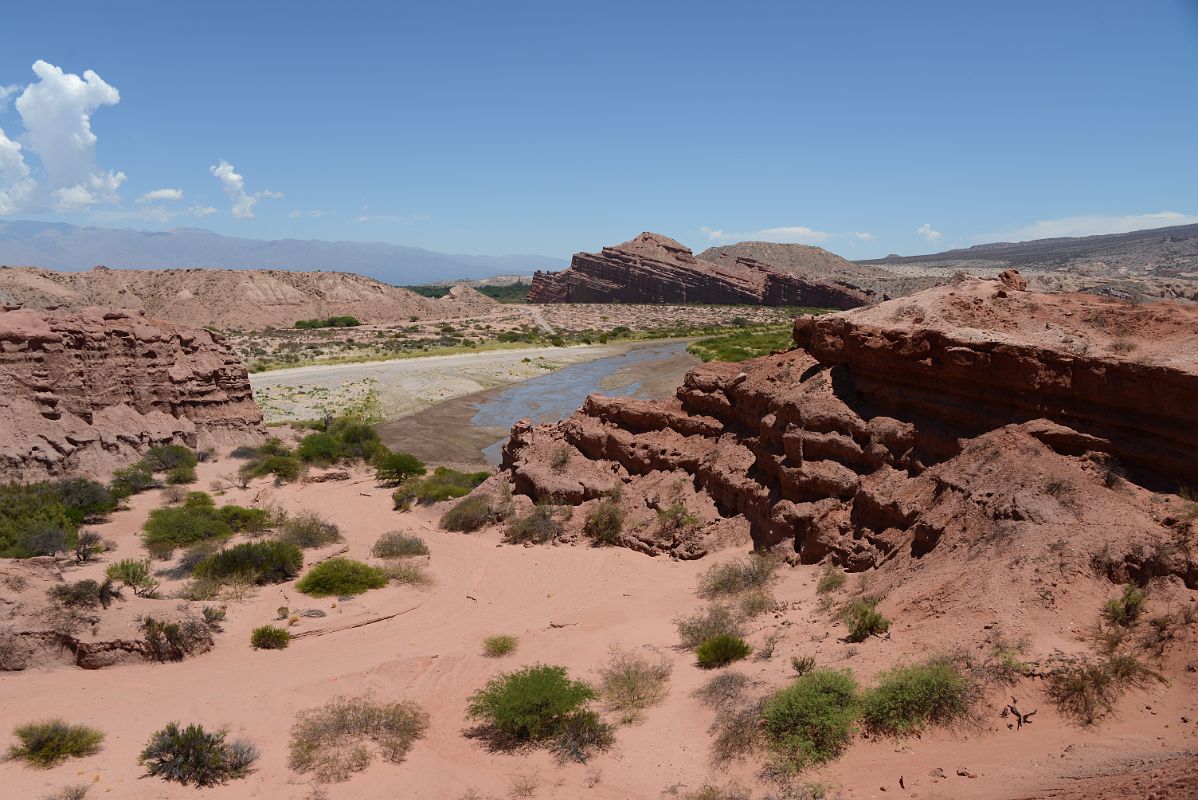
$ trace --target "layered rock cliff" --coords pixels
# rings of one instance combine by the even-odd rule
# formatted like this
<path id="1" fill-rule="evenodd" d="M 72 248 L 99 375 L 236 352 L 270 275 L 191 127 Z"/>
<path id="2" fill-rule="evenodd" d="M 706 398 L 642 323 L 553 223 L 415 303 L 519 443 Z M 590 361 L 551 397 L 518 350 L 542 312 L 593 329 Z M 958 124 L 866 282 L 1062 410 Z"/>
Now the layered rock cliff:
<path id="1" fill-rule="evenodd" d="M 846 309 L 861 306 L 870 301 L 871 294 L 847 283 L 820 280 L 796 273 L 781 271 L 751 258 L 739 257 L 716 261 L 699 260 L 683 245 L 667 237 L 652 233 L 642 233 L 631 241 L 593 253 L 576 253 L 568 269 L 558 272 L 536 272 L 527 299 L 532 303 L 576 302 L 585 303 L 621 302 L 628 303 L 677 304 L 685 303 L 793 305 Z"/>
<path id="2" fill-rule="evenodd" d="M 253 400 L 247 373 L 238 356 L 218 334 L 149 319 L 140 314 L 94 307 L 78 314 L 27 309 L 0 310 L 0 441 L 0 481 L 31 480 L 68 473 L 103 476 L 113 468 L 136 459 L 139 452 L 154 444 L 179 443 L 194 447 L 227 447 L 258 440 L 263 434 L 261 413 Z"/>
<path id="3" fill-rule="evenodd" d="M 1050 296 L 1026 292 L 1017 272 L 995 280 L 964 279 L 902 300 L 795 322 L 796 350 L 747 362 L 707 364 L 692 371 L 671 401 L 643 401 L 592 396 L 578 413 L 556 425 L 517 424 L 504 452 L 503 466 L 516 491 L 539 501 L 588 505 L 615 496 L 627 515 L 622 544 L 689 558 L 711 550 L 729 531 L 747 533 L 758 547 L 791 544 L 801 561 L 818 561 L 828 556 L 852 570 L 878 566 L 902 552 L 917 560 L 947 538 L 956 545 L 989 539 L 1022 526 L 1038 532 L 1037 547 L 1046 547 L 1052 533 L 1072 542 L 1085 529 L 1085 545 L 1115 578 L 1171 574 L 1198 588 L 1198 570 L 1192 548 L 1167 544 L 1189 539 L 1187 523 L 1144 500 L 1151 492 L 1122 490 L 1124 476 L 1167 492 L 1198 485 L 1198 428 L 1191 419 L 1198 392 L 1198 308 L 1170 303 L 1135 305 L 1083 295 Z M 683 536 L 673 522 L 680 512 L 688 517 Z"/>

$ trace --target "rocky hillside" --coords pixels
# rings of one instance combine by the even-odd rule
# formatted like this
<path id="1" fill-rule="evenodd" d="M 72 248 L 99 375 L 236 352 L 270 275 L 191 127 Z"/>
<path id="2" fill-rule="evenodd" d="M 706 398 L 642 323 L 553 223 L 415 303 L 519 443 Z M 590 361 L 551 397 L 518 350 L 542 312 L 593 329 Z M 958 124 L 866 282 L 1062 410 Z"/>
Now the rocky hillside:
<path id="1" fill-rule="evenodd" d="M 85 272 L 64 272 L 28 267 L 0 267 L 0 291 L 16 304 L 34 308 L 63 308 L 75 312 L 94 305 L 144 312 L 151 318 L 168 320 L 178 324 L 240 330 L 292 327 L 297 320 L 351 315 L 367 323 L 406 322 L 412 315 L 427 319 L 455 318 L 483 313 L 496 302 L 476 292 L 437 299 L 424 298 L 412 292 L 352 273 L 213 269 L 120 270 L 97 267 Z"/>
<path id="2" fill-rule="evenodd" d="M 841 308 L 853 308 L 869 302 L 870 294 L 846 283 L 779 269 L 748 257 L 732 256 L 710 260 L 697 259 L 690 249 L 667 237 L 652 233 L 642 233 L 631 241 L 593 253 L 576 253 L 569 268 L 560 272 L 536 272 L 528 298 L 529 303 L 602 303 L 606 302 L 672 304 L 684 303 L 790 305 Z"/>
<path id="3" fill-rule="evenodd" d="M 33 480 L 67 474 L 105 476 L 112 469 L 137 459 L 139 451 L 157 444 L 178 443 L 201 448 L 212 446 L 224 448 L 260 440 L 262 415 L 253 400 L 247 374 L 239 358 L 217 333 L 154 321 L 134 312 L 94 308 L 79 313 L 42 311 L 33 309 L 0 310 L 0 441 L 0 482 Z"/>

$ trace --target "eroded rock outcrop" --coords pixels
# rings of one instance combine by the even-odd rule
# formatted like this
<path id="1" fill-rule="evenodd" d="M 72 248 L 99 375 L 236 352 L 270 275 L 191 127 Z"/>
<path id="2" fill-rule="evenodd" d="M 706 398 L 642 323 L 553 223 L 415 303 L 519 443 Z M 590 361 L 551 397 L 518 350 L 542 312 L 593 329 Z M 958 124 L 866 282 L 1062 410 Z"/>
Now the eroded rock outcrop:
<path id="1" fill-rule="evenodd" d="M 794 305 L 846 309 L 870 303 L 871 293 L 844 282 L 823 281 L 798 273 L 783 271 L 751 258 L 739 257 L 718 261 L 696 259 L 689 248 L 668 237 L 646 232 L 623 244 L 605 248 L 599 253 L 577 253 L 568 269 L 558 272 L 536 272 L 527 299 L 532 303 L 576 302 L 583 303 L 621 302 L 626 303 L 673 304 L 685 303 Z"/>
<path id="2" fill-rule="evenodd" d="M 247 374 L 238 356 L 218 334 L 149 319 L 138 313 L 95 308 L 77 314 L 29 309 L 0 310 L 0 452 L 0 481 L 31 480 L 70 473 L 104 477 L 113 468 L 135 460 L 141 450 L 156 444 L 179 443 L 194 447 L 229 447 L 257 441 L 263 436 L 261 413 L 253 400 Z"/>
<path id="3" fill-rule="evenodd" d="M 707 549 L 702 539 L 709 523 L 742 524 L 759 547 L 791 543 L 801 561 L 833 560 L 855 570 L 876 566 L 901 554 L 916 560 L 950 540 L 954 547 L 1027 529 L 1073 541 L 1080 524 L 1087 533 L 1084 545 L 1113 579 L 1173 574 L 1193 589 L 1198 581 L 1188 524 L 1153 508 L 1146 491 L 1120 490 L 1124 468 L 1141 484 L 1168 489 L 1198 485 L 1198 428 L 1191 419 L 1198 392 L 1198 309 L 1169 303 L 1134 305 L 1083 295 L 1050 296 L 1027 293 L 1016 272 L 995 280 L 968 279 L 877 306 L 795 322 L 796 350 L 737 364 L 711 363 L 691 371 L 671 401 L 645 401 L 591 396 L 577 414 L 555 425 L 517 425 L 502 462 L 517 491 L 539 501 L 588 505 L 615 494 L 637 526 L 652 528 L 655 520 L 641 508 L 681 502 L 696 521 L 683 554 L 668 536 L 656 541 L 656 551 L 695 556 Z"/>

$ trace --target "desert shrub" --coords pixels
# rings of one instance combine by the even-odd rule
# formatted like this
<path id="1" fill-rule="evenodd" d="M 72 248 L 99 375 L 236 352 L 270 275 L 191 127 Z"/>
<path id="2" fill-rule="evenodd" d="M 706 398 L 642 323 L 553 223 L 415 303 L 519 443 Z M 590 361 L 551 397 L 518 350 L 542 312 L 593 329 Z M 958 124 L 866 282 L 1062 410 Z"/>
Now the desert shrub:
<path id="1" fill-rule="evenodd" d="M 976 696 L 976 687 L 973 680 L 949 658 L 935 658 L 923 663 L 897 667 L 881 674 L 875 687 L 865 693 L 862 709 L 863 722 L 868 729 L 877 733 L 892 735 L 917 734 L 929 725 L 943 725 L 968 715 Z"/>
<path id="2" fill-rule="evenodd" d="M 488 657 L 496 658 L 504 656 L 514 652 L 518 644 L 518 640 L 516 636 L 507 634 L 499 634 L 486 637 L 483 641 L 483 654 Z"/>
<path id="3" fill-rule="evenodd" d="M 414 501 L 426 504 L 464 497 L 490 476 L 490 471 L 464 472 L 446 467 L 437 467 L 432 474 L 425 477 L 410 477 L 392 494 L 396 509 L 408 509 Z"/>
<path id="4" fill-rule="evenodd" d="M 674 541 L 683 538 L 696 530 L 701 525 L 701 520 L 696 516 L 690 513 L 682 503 L 679 502 L 657 510 L 657 519 L 659 533 Z"/>
<path id="5" fill-rule="evenodd" d="M 70 758 L 84 757 L 98 752 L 105 735 L 101 731 L 82 725 L 71 725 L 60 718 L 47 721 L 28 723 L 17 727 L 13 732 L 19 742 L 10 748 L 9 755 L 11 759 L 22 760 L 34 767 L 48 769 Z"/>
<path id="6" fill-rule="evenodd" d="M 646 709 L 661 702 L 668 693 L 672 667 L 668 659 L 659 654 L 653 659 L 643 652 L 613 647 L 610 653 L 608 663 L 599 670 L 601 678 L 600 689 L 602 697 L 607 706 L 620 712 L 624 721 L 629 722 L 635 719 Z"/>
<path id="7" fill-rule="evenodd" d="M 429 555 L 429 550 L 423 539 L 417 536 L 403 533 L 398 531 L 392 531 L 381 536 L 372 547 L 372 555 L 377 558 L 398 558 Z"/>
<path id="8" fill-rule="evenodd" d="M 72 583 L 59 584 L 52 587 L 47 591 L 51 599 L 66 607 L 79 608 L 93 608 L 100 606 L 107 608 L 113 600 L 120 598 L 120 592 L 110 577 L 101 584 L 94 580 L 87 579 Z"/>
<path id="9" fill-rule="evenodd" d="M 737 605 L 740 614 L 747 619 L 773 611 L 777 606 L 777 601 L 769 590 L 763 588 L 748 591 L 739 598 Z"/>
<path id="10" fill-rule="evenodd" d="M 229 457 L 242 460 L 256 458 L 259 454 L 259 449 L 247 445 L 243 445 L 235 448 L 229 453 Z"/>
<path id="11" fill-rule="evenodd" d="M 49 795 L 44 795 L 42 800 L 86 800 L 90 790 L 90 786 L 86 784 L 77 784 L 75 785 L 69 785 Z"/>
<path id="12" fill-rule="evenodd" d="M 747 702 L 738 698 L 737 702 L 730 702 L 718 708 L 718 712 L 708 732 L 713 736 L 711 751 L 714 763 L 721 766 L 729 762 L 739 760 L 758 752 L 762 747 L 764 736 L 762 721 L 762 710 L 766 700 L 762 699 Z"/>
<path id="13" fill-rule="evenodd" d="M 394 484 L 425 474 L 427 470 L 423 462 L 411 454 L 401 452 L 383 455 L 376 459 L 376 478 L 379 482 Z"/>
<path id="14" fill-rule="evenodd" d="M 200 644 L 211 643 L 211 636 L 207 625 L 197 620 L 189 618 L 181 622 L 163 621 L 150 616 L 140 618 L 139 623 L 147 644 L 155 658 L 160 661 L 178 660 L 197 649 Z"/>
<path id="15" fill-rule="evenodd" d="M 175 548 L 209 540 L 223 540 L 232 536 L 233 530 L 216 510 L 210 496 L 202 492 L 191 492 L 182 506 L 153 509 L 143 527 L 143 541 L 153 553 L 169 556 Z"/>
<path id="16" fill-rule="evenodd" d="M 315 566 L 304 575 L 296 585 L 298 591 L 316 597 L 356 595 L 371 589 L 380 588 L 387 585 L 388 577 L 382 569 L 348 559 L 339 557 L 327 560 Z"/>
<path id="17" fill-rule="evenodd" d="M 328 430 L 339 442 L 343 456 L 372 462 L 379 456 L 385 455 L 387 451 L 380 441 L 378 434 L 370 424 L 354 418 L 342 417 L 333 421 Z"/>
<path id="18" fill-rule="evenodd" d="M 221 507 L 218 511 L 218 515 L 234 532 L 261 533 L 270 527 L 271 521 L 271 514 L 266 509 L 250 508 L 230 504 Z"/>
<path id="19" fill-rule="evenodd" d="M 250 639 L 251 646 L 255 649 L 284 649 L 289 645 L 291 638 L 290 632 L 285 629 L 270 625 L 265 625 L 256 628 L 252 631 Z"/>
<path id="20" fill-rule="evenodd" d="M 691 616 L 678 619 L 675 623 L 682 646 L 687 649 L 694 649 L 707 640 L 719 635 L 742 636 L 743 632 L 734 615 L 725 607 L 716 605 L 710 607 Z"/>
<path id="21" fill-rule="evenodd" d="M 705 669 L 721 667 L 746 657 L 752 652 L 752 648 L 741 637 L 724 634 L 720 634 L 704 640 L 696 649 L 696 654 L 698 665 Z"/>
<path id="22" fill-rule="evenodd" d="M 409 702 L 377 703 L 366 697 L 354 698 L 336 698 L 324 706 L 303 711 L 297 717 L 291 731 L 289 767 L 299 773 L 312 773 L 315 779 L 322 782 L 346 781 L 352 773 L 365 769 L 372 759 L 367 744 L 374 743 L 384 759 L 397 764 L 402 762 L 415 742 L 425 735 L 429 722 L 428 715 L 417 705 Z"/>
<path id="23" fill-rule="evenodd" d="M 261 446 L 254 451 L 254 455 L 259 457 L 276 456 L 290 456 L 294 454 L 279 437 L 269 437 Z"/>
<path id="24" fill-rule="evenodd" d="M 212 630 L 218 632 L 222 630 L 222 625 L 226 617 L 226 609 L 222 606 L 204 606 L 202 609 L 202 618 L 205 624 Z"/>
<path id="25" fill-rule="evenodd" d="M 133 590 L 135 595 L 143 597 L 152 596 L 160 584 L 153 578 L 149 560 L 125 559 L 111 564 L 106 568 L 105 575 L 107 579 L 120 582 L 124 586 Z"/>
<path id="26" fill-rule="evenodd" d="M 421 587 L 430 586 L 433 582 L 432 577 L 421 564 L 413 562 L 400 560 L 387 565 L 382 569 L 389 580 L 394 583 Z"/>
<path id="27" fill-rule="evenodd" d="M 694 692 L 694 696 L 707 705 L 717 709 L 722 709 L 740 700 L 749 684 L 749 678 L 743 673 L 731 671 L 727 671 L 716 674 L 702 686 Z"/>
<path id="28" fill-rule="evenodd" d="M 557 724 L 552 738 L 549 743 L 549 748 L 560 761 L 574 761 L 584 764 L 595 751 L 607 751 L 614 743 L 614 729 L 612 725 L 602 720 L 596 712 L 584 709 L 572 712 L 564 716 Z"/>
<path id="29" fill-rule="evenodd" d="M 154 488 L 159 485 L 149 468 L 143 463 L 139 462 L 129 467 L 114 471 L 109 485 L 111 493 L 117 498 L 126 498 L 132 495 Z"/>
<path id="30" fill-rule="evenodd" d="M 468 713 L 471 718 L 480 720 L 499 737 L 517 742 L 534 742 L 546 739 L 554 735 L 567 717 L 597 697 L 594 689 L 584 682 L 570 680 L 565 667 L 542 665 L 535 665 L 510 673 L 503 673 L 493 678 L 469 699 Z"/>
<path id="31" fill-rule="evenodd" d="M 767 587 L 773 579 L 779 564 L 777 559 L 769 556 L 755 554 L 719 564 L 712 565 L 699 579 L 698 595 L 709 600 L 722 596 L 739 594 L 752 589 L 761 589 Z"/>
<path id="32" fill-rule="evenodd" d="M 286 517 L 279 526 L 279 539 L 305 549 L 316 548 L 339 542 L 343 539 L 338 527 L 314 512 L 303 512 L 297 515 Z"/>
<path id="33" fill-rule="evenodd" d="M 871 599 L 860 599 L 852 603 L 843 613 L 843 617 L 848 629 L 848 642 L 860 642 L 872 635 L 886 632 L 890 626 L 890 621 L 876 610 L 877 600 Z"/>
<path id="34" fill-rule="evenodd" d="M 152 447 L 143 455 L 141 462 L 152 472 L 168 472 L 178 467 L 187 467 L 194 468 L 198 462 L 195 453 L 185 446 L 179 445 L 165 445 Z"/>
<path id="35" fill-rule="evenodd" d="M 244 739 L 227 742 L 225 731 L 209 732 L 194 724 L 182 728 L 172 721 L 161 730 L 154 733 L 139 757 L 139 764 L 145 766 L 149 775 L 186 785 L 193 784 L 198 787 L 215 785 L 246 776 L 258 755 L 257 747 Z"/>
<path id="36" fill-rule="evenodd" d="M 793 656 L 791 659 L 791 665 L 794 672 L 799 676 L 805 675 L 810 672 L 815 668 L 816 662 L 814 656 Z"/>
<path id="37" fill-rule="evenodd" d="M 441 517 L 440 526 L 448 531 L 473 532 L 497 520 L 496 513 L 492 505 L 492 498 L 484 494 L 479 494 L 464 498 Z"/>
<path id="38" fill-rule="evenodd" d="M 103 543 L 101 535 L 94 531 L 85 530 L 78 532 L 74 549 L 75 556 L 77 563 L 82 564 L 89 562 L 103 549 Z"/>
<path id="39" fill-rule="evenodd" d="M 300 460 L 292 456 L 272 455 L 244 465 L 238 470 L 251 477 L 260 477 L 273 474 L 278 480 L 285 482 L 297 480 L 303 472 L 303 465 Z"/>
<path id="40" fill-rule="evenodd" d="M 1106 619 L 1112 624 L 1124 627 L 1130 627 L 1137 621 L 1143 609 L 1143 605 L 1147 596 L 1145 592 L 1132 583 L 1123 585 L 1121 597 L 1106 601 L 1103 612 Z"/>
<path id="41" fill-rule="evenodd" d="M 1083 725 L 1091 725 L 1114 710 L 1119 698 L 1130 688 L 1145 688 L 1152 679 L 1161 680 L 1160 676 L 1131 655 L 1115 654 L 1102 661 L 1080 660 L 1056 669 L 1047 677 L 1047 694 L 1060 713 Z"/>
<path id="42" fill-rule="evenodd" d="M 71 549 L 76 541 L 76 526 L 60 496 L 49 483 L 0 485 L 0 508 L 4 509 L 0 517 L 0 557 L 19 558 L 42 555 L 50 555 Z"/>
<path id="43" fill-rule="evenodd" d="M 51 487 L 65 508 L 67 515 L 76 525 L 103 517 L 115 508 L 116 500 L 111 491 L 104 485 L 96 481 L 84 478 L 66 478 L 54 482 Z"/>
<path id="44" fill-rule="evenodd" d="M 684 800 L 752 800 L 752 792 L 747 788 L 734 782 L 724 786 L 713 784 L 705 784 L 694 791 L 684 795 Z M 715 340 L 700 340 L 704 341 L 717 341 Z"/>
<path id="45" fill-rule="evenodd" d="M 534 507 L 528 514 L 509 520 L 504 536 L 504 541 L 511 543 L 546 543 L 555 539 L 563 533 L 563 525 L 559 519 L 555 507 L 541 504 Z"/>
<path id="46" fill-rule="evenodd" d="M 609 498 L 600 501 L 588 511 L 584 522 L 583 531 L 587 537 L 600 544 L 613 545 L 618 543 L 623 524 L 623 513 L 617 500 Z"/>
<path id="47" fill-rule="evenodd" d="M 334 463 L 341 457 L 341 448 L 337 438 L 328 433 L 316 432 L 303 437 L 297 446 L 295 455 L 303 462 L 325 465 Z"/>
<path id="48" fill-rule="evenodd" d="M 238 578 L 260 585 L 287 581 L 299 574 L 303 566 L 303 554 L 299 547 L 288 542 L 270 540 L 241 543 L 212 554 L 196 565 L 193 571 L 196 577 L 223 581 Z"/>
<path id="49" fill-rule="evenodd" d="M 167 484 L 174 486 L 196 483 L 197 478 L 195 467 L 186 465 L 178 465 L 167 471 L 165 480 Z"/>
<path id="50" fill-rule="evenodd" d="M 844 571 L 834 565 L 829 563 L 822 572 L 816 586 L 816 590 L 818 594 L 829 594 L 841 588 L 847 580 Z"/>
<path id="51" fill-rule="evenodd" d="M 300 329 L 334 328 L 355 327 L 361 325 L 360 321 L 352 316 L 344 315 L 346 316 L 336 316 L 325 318 L 319 318 L 304 320 L 298 320 L 295 324 L 295 328 Z"/>
<path id="52" fill-rule="evenodd" d="M 799 769 L 824 763 L 840 755 L 850 743 L 860 711 L 860 698 L 858 685 L 850 670 L 838 671 L 824 668 L 811 671 L 769 698 L 762 708 L 761 720 L 771 747 L 780 758 Z"/>

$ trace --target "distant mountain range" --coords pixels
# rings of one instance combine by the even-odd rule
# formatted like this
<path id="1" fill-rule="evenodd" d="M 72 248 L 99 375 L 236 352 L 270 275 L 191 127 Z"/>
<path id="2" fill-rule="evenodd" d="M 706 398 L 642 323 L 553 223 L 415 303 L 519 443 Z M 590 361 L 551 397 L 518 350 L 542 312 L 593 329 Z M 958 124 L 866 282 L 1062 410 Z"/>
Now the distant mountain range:
<path id="1" fill-rule="evenodd" d="M 184 228 L 158 232 L 73 226 L 69 224 L 17 220 L 0 222 L 0 265 L 43 267 L 62 270 L 83 270 L 99 264 L 114 268 L 181 268 L 185 267 L 272 268 L 352 272 L 395 285 L 425 284 L 437 281 L 485 278 L 500 274 L 530 273 L 538 269 L 556 270 L 567 266 L 566 260 L 538 255 L 509 255 L 495 256 L 452 254 L 380 242 L 335 242 L 297 239 L 261 240 L 223 236 L 204 229 Z"/>

